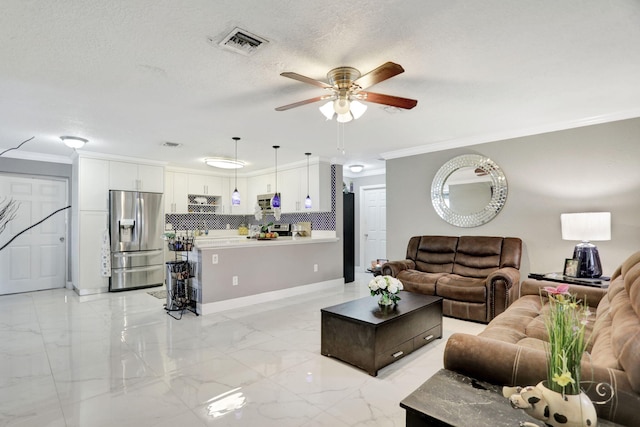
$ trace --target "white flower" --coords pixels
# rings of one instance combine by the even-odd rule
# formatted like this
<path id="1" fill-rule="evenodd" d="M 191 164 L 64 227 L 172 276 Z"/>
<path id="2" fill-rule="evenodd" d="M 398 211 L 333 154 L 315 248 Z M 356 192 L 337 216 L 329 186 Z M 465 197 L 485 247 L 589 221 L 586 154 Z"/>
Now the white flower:
<path id="1" fill-rule="evenodd" d="M 370 290 L 377 294 L 380 293 L 388 292 L 392 294 L 396 294 L 401 290 L 403 290 L 403 286 L 401 282 L 397 279 L 393 277 L 389 276 L 376 276 L 369 282 L 368 286 Z"/>

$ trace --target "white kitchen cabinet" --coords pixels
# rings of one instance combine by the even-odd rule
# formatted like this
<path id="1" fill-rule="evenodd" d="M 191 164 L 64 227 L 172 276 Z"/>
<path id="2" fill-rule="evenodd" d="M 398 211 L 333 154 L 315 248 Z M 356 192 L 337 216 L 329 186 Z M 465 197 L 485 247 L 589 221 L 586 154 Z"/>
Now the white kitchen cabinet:
<path id="1" fill-rule="evenodd" d="M 253 199 L 249 198 L 247 190 L 247 178 L 237 178 L 237 188 L 240 194 L 241 199 L 241 203 L 238 207 L 231 204 L 231 198 L 232 194 L 235 189 L 235 179 L 232 177 L 229 178 L 225 177 L 222 180 L 223 185 L 221 201 L 221 214 L 228 215 L 242 215 L 252 213 L 256 201 L 255 196 Z"/>
<path id="2" fill-rule="evenodd" d="M 279 174 L 278 189 L 281 194 L 281 208 L 283 213 L 288 213 L 297 212 L 304 209 L 304 200 L 305 194 L 302 199 L 302 206 L 300 205 L 301 197 L 301 169 L 299 168 L 290 169 L 284 170 Z M 306 183 L 306 167 L 305 169 L 305 185 Z"/>
<path id="3" fill-rule="evenodd" d="M 164 169 L 162 166 L 148 165 L 116 161 L 109 161 L 109 189 L 115 190 L 157 192 L 161 193 L 164 192 Z"/>
<path id="4" fill-rule="evenodd" d="M 222 193 L 222 178 L 217 176 L 198 174 L 188 174 L 188 193 L 196 195 L 215 195 L 220 196 Z"/>
<path id="5" fill-rule="evenodd" d="M 78 158 L 78 177 L 77 181 L 78 185 L 79 207 L 80 210 L 98 211 L 108 211 L 109 170 L 109 161 L 105 160 L 88 158 Z"/>
<path id="6" fill-rule="evenodd" d="M 305 212 L 316 212 L 331 211 L 331 205 L 330 198 L 331 196 L 330 165 L 326 163 L 321 162 L 309 165 L 308 182 L 307 181 L 307 166 L 284 170 L 282 173 L 282 178 L 279 182 L 279 189 L 281 193 L 282 201 L 282 213 Z M 309 210 L 305 208 L 305 200 L 308 194 L 312 201 L 312 206 Z"/>
<path id="7" fill-rule="evenodd" d="M 86 211 L 79 212 L 79 242 L 78 253 L 74 255 L 74 262 L 77 266 L 78 276 L 73 278 L 74 285 L 79 291 L 80 295 L 108 291 L 109 283 L 108 277 L 103 277 L 101 273 L 102 254 L 101 247 L 103 233 L 108 229 L 108 212 Z"/>
<path id="8" fill-rule="evenodd" d="M 275 173 L 267 173 L 269 174 L 258 175 L 247 178 L 247 185 L 248 203 L 249 213 L 253 213 L 257 200 L 258 195 L 273 193 L 275 190 Z"/>
<path id="9" fill-rule="evenodd" d="M 331 164 L 324 162 L 318 162 L 320 163 L 311 164 L 309 169 L 309 194 L 312 200 L 312 208 L 305 211 L 316 212 L 327 212 L 331 211 Z M 306 199 L 306 186 L 305 184 L 304 189 L 305 197 Z M 304 179 L 304 183 L 306 184 L 306 178 Z M 337 194 L 341 191 L 337 190 Z"/>
<path id="10" fill-rule="evenodd" d="M 165 207 L 165 214 L 174 213 L 187 213 L 188 209 L 187 205 L 188 201 L 188 193 L 187 184 L 188 178 L 186 173 L 167 171 L 165 174 L 165 193 L 164 197 Z"/>

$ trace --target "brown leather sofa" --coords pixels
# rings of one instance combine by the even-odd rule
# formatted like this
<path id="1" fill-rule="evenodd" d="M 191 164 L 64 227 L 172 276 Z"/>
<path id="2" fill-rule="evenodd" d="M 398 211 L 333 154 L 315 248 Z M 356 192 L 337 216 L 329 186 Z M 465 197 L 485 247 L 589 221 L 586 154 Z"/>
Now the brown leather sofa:
<path id="1" fill-rule="evenodd" d="M 630 257 L 614 272 L 608 289 L 577 285 L 571 285 L 570 290 L 592 307 L 594 321 L 589 330 L 590 338 L 588 350 L 591 356 L 585 355 L 582 362 L 582 386 L 594 401 L 603 401 L 603 397 L 597 395 L 594 384 L 602 382 L 612 385 L 614 389 L 614 397 L 605 405 L 595 405 L 599 416 L 623 425 L 638 425 L 638 409 L 640 405 L 640 251 Z M 546 349 L 547 336 L 543 317 L 548 299 L 540 295 L 541 287 L 559 285 L 549 281 L 526 279 L 520 285 L 520 297 L 502 314 L 489 323 L 484 331 L 476 336 L 458 333 L 449 337 L 444 354 L 444 367 L 477 379 L 500 385 L 534 385 L 546 378 Z"/>
<path id="2" fill-rule="evenodd" d="M 443 315 L 452 317 L 486 323 L 505 310 L 515 296 L 512 291 L 520 281 L 520 264 L 522 245 L 520 238 L 475 236 L 452 237 L 448 236 L 414 236 L 409 240 L 405 260 L 386 262 L 381 269 L 381 273 L 398 278 L 407 291 L 443 297 Z"/>

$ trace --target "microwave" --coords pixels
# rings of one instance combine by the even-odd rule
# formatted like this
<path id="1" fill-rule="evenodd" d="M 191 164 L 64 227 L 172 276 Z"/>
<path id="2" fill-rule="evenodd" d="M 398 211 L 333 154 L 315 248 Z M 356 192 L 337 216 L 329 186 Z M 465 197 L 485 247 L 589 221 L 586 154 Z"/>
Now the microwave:
<path id="1" fill-rule="evenodd" d="M 263 213 L 272 213 L 273 211 L 271 204 L 271 200 L 275 193 L 270 193 L 266 194 L 262 194 L 257 196 L 257 203 Z"/>

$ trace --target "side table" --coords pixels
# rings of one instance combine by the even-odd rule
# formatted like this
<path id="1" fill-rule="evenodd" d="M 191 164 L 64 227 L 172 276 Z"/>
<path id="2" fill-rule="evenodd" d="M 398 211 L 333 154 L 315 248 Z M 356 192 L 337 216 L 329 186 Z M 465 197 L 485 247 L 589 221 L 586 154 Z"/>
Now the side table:
<path id="1" fill-rule="evenodd" d="M 573 284 L 596 287 L 603 288 L 608 288 L 610 281 L 608 277 L 603 277 L 594 279 L 586 278 L 577 278 L 566 276 L 561 273 L 529 273 L 528 278 L 539 280 L 544 280 L 561 283 L 568 284 Z"/>
<path id="2" fill-rule="evenodd" d="M 522 410 L 512 408 L 507 398 L 502 396 L 502 387 L 482 382 L 449 370 L 441 369 L 412 393 L 400 402 L 400 406 L 406 410 L 406 427 L 433 426 L 439 427 L 456 426 L 491 427 L 511 427 L 518 426 L 521 421 L 526 421 L 543 427 L 542 421 L 534 419 Z M 609 427 L 618 425 L 610 421 L 598 418 L 598 427 Z"/>

